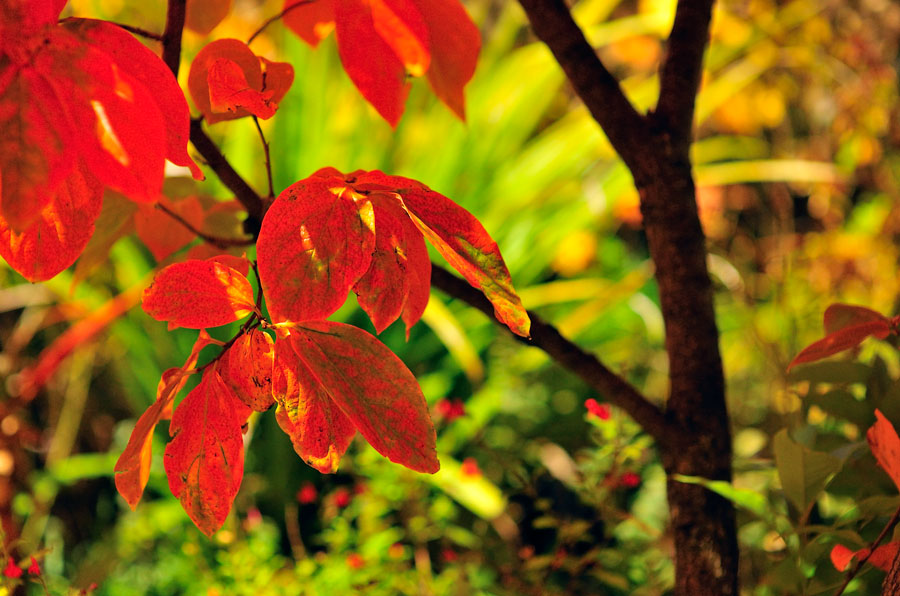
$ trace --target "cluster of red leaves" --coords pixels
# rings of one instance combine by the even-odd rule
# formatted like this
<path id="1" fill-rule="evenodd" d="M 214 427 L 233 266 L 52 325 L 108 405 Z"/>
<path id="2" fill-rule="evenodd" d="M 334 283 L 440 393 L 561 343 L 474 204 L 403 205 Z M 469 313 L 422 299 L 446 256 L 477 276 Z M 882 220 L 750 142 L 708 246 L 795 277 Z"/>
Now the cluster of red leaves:
<path id="1" fill-rule="evenodd" d="M 138 203 L 155 201 L 162 185 L 165 159 L 191 168 L 195 178 L 203 175 L 188 155 L 189 115 L 186 101 L 174 77 L 160 58 L 122 29 L 106 22 L 84 19 L 57 21 L 65 0 L 11 0 L 0 3 L 0 127 L 4 132 L 0 147 L 0 256 L 31 281 L 48 279 L 73 263 L 92 235 L 105 187 L 114 188 Z"/>
<path id="2" fill-rule="evenodd" d="M 457 0 L 286 0 L 284 20 L 287 26 L 301 38 L 314 47 L 334 29 L 340 57 L 346 72 L 361 93 L 392 126 L 396 126 L 402 114 L 409 87 L 408 76 L 426 76 L 435 94 L 461 118 L 465 117 L 463 89 L 474 73 L 480 46 L 480 32 Z"/>

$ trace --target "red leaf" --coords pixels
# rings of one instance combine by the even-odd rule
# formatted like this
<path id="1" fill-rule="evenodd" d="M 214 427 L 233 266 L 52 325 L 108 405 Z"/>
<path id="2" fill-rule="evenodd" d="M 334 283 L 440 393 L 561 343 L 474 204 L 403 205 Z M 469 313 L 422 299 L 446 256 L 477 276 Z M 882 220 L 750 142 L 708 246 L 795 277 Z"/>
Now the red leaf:
<path id="1" fill-rule="evenodd" d="M 852 326 L 880 321 L 890 325 L 889 319 L 881 314 L 866 307 L 836 303 L 829 305 L 824 314 L 824 326 L 826 334 L 831 334 L 841 329 Z"/>
<path id="2" fill-rule="evenodd" d="M 207 35 L 227 16 L 231 8 L 232 0 L 187 0 L 185 22 L 185 26 L 191 30 L 198 33 L 203 36 Z"/>
<path id="3" fill-rule="evenodd" d="M 183 366 L 168 369 L 163 374 L 157 389 L 157 399 L 142 415 L 136 423 L 126 447 L 115 465 L 115 483 L 118 491 L 134 511 L 139 501 L 149 478 L 152 453 L 152 440 L 154 429 L 160 420 L 170 417 L 172 403 L 186 382 L 191 370 L 195 367 L 200 351 L 211 342 L 205 331 L 201 331 L 200 335 L 195 343 L 189 356 Z"/>
<path id="4" fill-rule="evenodd" d="M 803 349 L 791 362 L 788 367 L 788 371 L 798 364 L 816 361 L 849 349 L 858 345 L 869 336 L 873 336 L 879 339 L 885 339 L 891 332 L 890 322 L 886 319 L 859 323 L 840 328 Z"/>
<path id="5" fill-rule="evenodd" d="M 371 335 L 353 326 L 329 321 L 306 321 L 292 329 L 288 338 L 297 354 L 330 398 L 370 444 L 380 453 L 395 462 L 420 472 L 435 473 L 439 468 L 435 450 L 436 436 L 423 395 L 415 378 L 398 357 Z"/>
<path id="6" fill-rule="evenodd" d="M 869 555 L 870 549 L 866 548 L 860 549 L 856 551 L 852 551 L 845 546 L 837 543 L 833 548 L 830 555 L 831 560 L 836 569 L 841 572 L 846 570 L 854 557 L 861 559 Z M 877 547 L 867 561 L 876 567 L 885 571 L 889 570 L 900 546 L 900 542 L 895 541 Z"/>
<path id="7" fill-rule="evenodd" d="M 259 275 L 270 312 L 275 322 L 288 320 L 297 321 L 327 317 L 343 304 L 348 291 L 368 269 L 375 242 L 373 231 L 374 219 L 371 203 L 364 197 L 349 192 L 332 179 L 312 177 L 289 186 L 274 202 L 263 220 L 257 246 Z"/>
<path id="8" fill-rule="evenodd" d="M 273 404 L 272 388 L 274 344 L 270 336 L 261 330 L 251 329 L 236 340 L 229 348 L 219 362 L 218 367 L 221 378 L 232 390 L 239 399 L 252 409 L 260 412 L 268 410 Z"/>
<path id="9" fill-rule="evenodd" d="M 66 27 L 106 54 L 120 70 L 126 72 L 148 90 L 165 122 L 166 147 L 165 154 L 167 159 L 177 165 L 189 167 L 195 180 L 204 180 L 204 175 L 187 153 L 187 145 L 189 137 L 190 115 L 185 97 L 177 81 L 168 67 L 157 55 L 124 30 L 107 22 L 89 19 L 70 19 L 65 22 Z"/>
<path id="10" fill-rule="evenodd" d="M 412 0 L 370 0 L 368 4 L 371 11 L 373 23 L 377 33 L 391 48 L 397 57 L 404 65 L 409 74 L 416 77 L 421 76 L 428 70 L 431 60 L 429 48 L 429 34 L 416 2 Z"/>
<path id="11" fill-rule="evenodd" d="M 410 86 L 406 79 L 406 68 L 391 46 L 377 31 L 371 6 L 359 0 L 334 0 L 335 21 L 338 50 L 345 71 L 364 97 L 391 126 L 396 126 L 402 114 Z"/>
<path id="12" fill-rule="evenodd" d="M 216 370 L 209 370 L 203 376 L 202 380 L 177 407 L 170 425 L 171 440 L 165 451 L 164 463 L 171 491 L 181 502 L 186 512 L 204 534 L 211 536 L 225 521 L 242 480 L 244 454 L 241 428 L 250 414 L 250 409 L 237 398 L 220 378 Z"/>
<path id="13" fill-rule="evenodd" d="M 135 230 L 138 236 L 151 252 L 158 263 L 195 239 L 196 235 L 184 226 L 174 221 L 172 217 L 160 209 L 154 204 L 141 204 L 134 218 Z M 158 202 L 179 215 L 197 229 L 202 229 L 205 215 L 201 204 L 196 196 L 192 196 L 179 201 L 174 202 L 166 197 L 160 197 Z"/>
<path id="14" fill-rule="evenodd" d="M 296 353 L 290 339 L 282 339 L 276 342 L 275 370 L 273 392 L 278 403 L 276 419 L 284 432 L 290 437 L 295 450 L 306 463 L 322 473 L 334 473 L 356 432 L 356 428 L 331 399 L 326 391 Z"/>
<path id="15" fill-rule="evenodd" d="M 193 260 L 171 265 L 158 272 L 152 284 L 143 293 L 143 308 L 153 319 L 170 322 L 170 327 L 206 328 L 224 325 L 245 317 L 255 309 L 252 286 L 245 276 L 231 268 L 218 262 Z"/>
<path id="16" fill-rule="evenodd" d="M 91 175 L 86 176 L 79 170 L 73 170 L 67 179 L 59 185 L 54 200 L 41 210 L 39 218 L 20 233 L 15 232 L 5 220 L 0 217 L 0 254 L 10 266 L 32 282 L 50 279 L 73 263 L 87 244 L 94 230 L 94 224 L 102 205 L 102 187 Z"/>
<path id="17" fill-rule="evenodd" d="M 224 58 L 218 58 L 210 65 L 208 73 L 208 80 L 211 110 L 215 113 L 236 113 L 242 109 L 262 119 L 271 118 L 275 113 L 275 108 L 271 103 L 272 91 L 263 92 L 250 88 L 239 65 L 234 61 Z"/>
<path id="18" fill-rule="evenodd" d="M 875 409 L 876 422 L 867 432 L 867 439 L 871 450 L 879 464 L 888 474 L 900 490 L 900 440 L 893 426 L 883 415 L 879 409 Z"/>
<path id="19" fill-rule="evenodd" d="M 474 74 L 481 43 L 480 33 L 460 2 L 447 0 L 415 0 L 417 5 L 427 25 L 430 37 L 431 51 L 431 64 L 427 71 L 428 80 L 435 94 L 463 120 L 465 120 L 465 102 L 463 89 Z"/>
<path id="20" fill-rule="evenodd" d="M 283 19 L 285 25 L 307 43 L 314 47 L 334 29 L 334 0 L 286 0 L 284 4 L 285 13 Z M 296 8 L 289 8 L 296 5 Z"/>
<path id="21" fill-rule="evenodd" d="M 376 244 L 370 267 L 353 288 L 358 295 L 360 305 L 370 316 L 377 332 L 381 333 L 385 328 L 402 315 L 407 327 L 407 338 L 411 327 L 421 316 L 428 302 L 431 266 L 426 247 L 422 237 L 394 195 L 372 195 L 375 217 Z"/>

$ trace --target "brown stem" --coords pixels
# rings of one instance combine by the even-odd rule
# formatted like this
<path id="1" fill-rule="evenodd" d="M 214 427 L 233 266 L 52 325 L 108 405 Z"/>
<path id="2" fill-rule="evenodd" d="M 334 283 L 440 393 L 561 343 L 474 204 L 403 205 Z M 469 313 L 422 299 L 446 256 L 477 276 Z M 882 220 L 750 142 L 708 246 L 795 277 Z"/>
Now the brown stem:
<path id="1" fill-rule="evenodd" d="M 163 49 L 162 58 L 177 80 L 180 64 L 182 35 L 186 13 L 186 0 L 168 0 L 168 4 L 166 20 L 166 27 L 162 37 Z"/>
<path id="2" fill-rule="evenodd" d="M 145 30 L 141 28 L 125 24 L 112 22 L 110 20 L 110 23 L 141 37 L 162 42 L 164 38 L 163 35 Z"/>
<path id="3" fill-rule="evenodd" d="M 283 9 L 280 13 L 267 19 L 247 40 L 247 45 L 250 45 L 255 39 L 258 36 L 271 24 L 283 18 L 288 13 L 301 6 L 309 4 L 316 0 L 301 0 Z"/>
<path id="4" fill-rule="evenodd" d="M 541 349 L 563 367 L 572 372 L 614 404 L 624 410 L 642 426 L 658 443 L 673 446 L 679 441 L 679 436 L 667 421 L 660 410 L 632 386 L 601 363 L 594 355 L 587 352 L 561 335 L 555 327 L 547 323 L 534 313 L 528 312 L 531 322 L 531 339 L 513 336 L 527 345 Z M 495 318 L 493 306 L 481 292 L 440 266 L 433 265 L 431 282 L 433 286 L 453 297 L 457 298 L 478 309 L 502 326 Z"/>
<path id="5" fill-rule="evenodd" d="M 254 115 L 252 118 L 259 134 L 262 146 L 264 150 L 265 164 L 269 189 L 268 199 L 274 199 L 274 189 L 269 145 L 265 137 L 257 117 Z"/>
<path id="6" fill-rule="evenodd" d="M 857 563 L 854 567 L 845 577 L 844 581 L 833 596 L 840 596 L 852 580 L 859 572 L 886 536 L 890 533 L 900 520 L 900 508 L 898 508 L 873 542 L 868 547 L 868 553 L 859 559 Z M 897 562 L 895 558 L 891 571 L 885 579 L 885 585 L 887 585 L 892 576 L 895 576 L 893 567 L 897 567 Z M 898 592 L 883 592 L 886 593 L 895 594 Z"/>
<path id="7" fill-rule="evenodd" d="M 254 239 L 239 239 L 223 238 L 210 235 L 203 232 L 198 229 L 176 212 L 170 209 L 165 205 L 161 203 L 156 203 L 155 207 L 173 218 L 191 232 L 206 242 L 223 250 L 230 247 L 247 246 L 254 244 Z"/>

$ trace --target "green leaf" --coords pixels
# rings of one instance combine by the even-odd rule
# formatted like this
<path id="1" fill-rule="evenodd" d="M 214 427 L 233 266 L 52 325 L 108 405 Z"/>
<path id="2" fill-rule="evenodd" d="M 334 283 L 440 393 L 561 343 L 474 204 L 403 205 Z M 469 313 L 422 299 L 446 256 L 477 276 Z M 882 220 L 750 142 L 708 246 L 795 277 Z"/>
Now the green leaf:
<path id="1" fill-rule="evenodd" d="M 789 437 L 786 429 L 782 429 L 773 438 L 773 449 L 777 468 L 784 492 L 789 501 L 795 505 L 800 512 L 805 511 L 809 504 L 816 499 L 828 483 L 843 465 L 843 460 L 826 453 L 813 451 L 795 442 Z"/>
<path id="2" fill-rule="evenodd" d="M 753 490 L 734 487 L 732 483 L 720 480 L 710 480 L 702 477 L 677 474 L 672 477 L 678 481 L 684 483 L 700 485 L 732 502 L 736 505 L 745 509 L 764 519 L 772 519 L 772 510 L 765 496 Z"/>

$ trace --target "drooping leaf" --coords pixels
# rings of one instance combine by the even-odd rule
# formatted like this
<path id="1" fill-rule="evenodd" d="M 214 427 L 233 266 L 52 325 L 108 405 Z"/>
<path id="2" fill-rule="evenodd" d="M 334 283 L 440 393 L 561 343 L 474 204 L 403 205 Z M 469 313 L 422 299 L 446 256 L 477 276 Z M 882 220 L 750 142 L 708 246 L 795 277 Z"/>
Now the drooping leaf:
<path id="1" fill-rule="evenodd" d="M 284 7 L 285 14 L 283 18 L 285 25 L 302 39 L 315 48 L 320 41 L 329 35 L 334 28 L 334 0 L 285 0 Z"/>
<path id="2" fill-rule="evenodd" d="M 885 339 L 891 332 L 890 322 L 886 320 L 873 320 L 842 327 L 811 344 L 798 353 L 788 366 L 788 371 L 798 364 L 816 361 L 855 347 L 868 337 L 873 336 L 879 339 Z"/>
<path id="3" fill-rule="evenodd" d="M 900 547 L 900 540 L 878 546 L 867 560 L 867 562 L 882 570 L 887 571 L 891 568 L 892 563 Z M 842 572 L 846 570 L 854 558 L 861 559 L 869 554 L 870 550 L 869 548 L 860 549 L 856 551 L 852 551 L 842 544 L 836 544 L 833 548 L 830 555 L 831 560 L 836 569 Z"/>
<path id="4" fill-rule="evenodd" d="M 134 218 L 135 230 L 138 236 L 151 252 L 156 260 L 160 262 L 195 239 L 196 235 L 187 228 L 174 220 L 171 216 L 160 209 L 154 204 L 141 204 Z M 202 229 L 204 218 L 203 208 L 196 196 L 186 198 L 175 202 L 163 196 L 157 201 L 198 229 Z"/>
<path id="5" fill-rule="evenodd" d="M 283 191 L 269 209 L 263 221 L 257 245 L 257 254 L 260 279 L 270 312 L 276 322 L 287 320 L 298 321 L 327 317 L 343 304 L 348 291 L 368 269 L 375 242 L 373 230 L 374 220 L 371 203 L 364 196 L 354 196 L 342 187 L 333 192 L 334 183 L 329 179 L 313 177 L 294 184 Z"/>
<path id="6" fill-rule="evenodd" d="M 231 8 L 232 0 L 187 0 L 186 7 L 185 22 L 185 26 L 191 30 L 203 36 L 208 35 L 228 14 Z"/>
<path id="7" fill-rule="evenodd" d="M 180 501 L 191 519 L 204 534 L 211 536 L 224 523 L 240 486 L 243 475 L 244 454 L 241 428 L 252 411 L 239 400 L 221 379 L 216 370 L 206 370 L 200 382 L 176 408 L 170 426 L 172 438 L 164 453 L 165 468 L 171 491 Z"/>
<path id="8" fill-rule="evenodd" d="M 406 79 L 406 68 L 391 46 L 376 30 L 371 4 L 358 0 L 334 0 L 335 26 L 339 54 L 344 68 L 351 80 L 363 96 L 391 126 L 396 126 L 402 114 L 410 86 Z"/>
<path id="9" fill-rule="evenodd" d="M 50 279 L 73 263 L 87 244 L 94 230 L 94 223 L 102 207 L 102 187 L 92 176 L 82 174 L 81 170 L 74 170 L 57 188 L 54 199 L 42 209 L 39 218 L 28 226 L 23 232 L 17 234 L 0 215 L 0 254 L 10 266 L 32 282 Z"/>
<path id="10" fill-rule="evenodd" d="M 280 427 L 290 437 L 295 451 L 307 464 L 323 473 L 334 473 L 356 432 L 356 428 L 333 401 L 305 364 L 297 355 L 289 339 L 279 339 L 276 343 L 275 369 L 273 393 L 277 402 L 276 419 Z"/>
<path id="11" fill-rule="evenodd" d="M 239 65 L 235 62 L 226 58 L 218 58 L 209 66 L 208 77 L 210 104 L 211 110 L 215 113 L 236 113 L 242 109 L 264 120 L 272 117 L 275 113 L 275 108 L 272 104 L 271 99 L 273 92 L 269 91 L 264 92 L 250 88 Z"/>
<path id="12" fill-rule="evenodd" d="M 329 321 L 305 321 L 296 325 L 287 339 L 331 399 L 364 437 L 377 451 L 391 460 L 417 471 L 433 473 L 439 469 L 435 448 L 436 436 L 423 395 L 415 378 L 398 357 L 371 335 L 353 326 Z"/>
<path id="13" fill-rule="evenodd" d="M 258 329 L 251 329 L 236 340 L 229 348 L 217 365 L 221 377 L 239 399 L 252 409 L 260 412 L 268 410 L 273 404 L 272 383 L 273 371 L 274 343 L 269 335 Z"/>
<path id="14" fill-rule="evenodd" d="M 143 308 L 153 319 L 169 322 L 171 327 L 206 328 L 227 324 L 247 316 L 255 309 L 252 286 L 245 276 L 231 268 L 218 262 L 193 260 L 171 265 L 161 270 L 143 294 Z"/>
<path id="15" fill-rule="evenodd" d="M 879 464 L 888 474 L 900 490 L 900 440 L 893 426 L 884 416 L 879 409 L 875 409 L 876 422 L 867 432 L 867 439 L 872 452 Z"/>
<path id="16" fill-rule="evenodd" d="M 139 501 L 149 478 L 152 453 L 152 440 L 154 429 L 159 421 L 171 416 L 171 406 L 176 396 L 184 386 L 190 374 L 191 369 L 195 367 L 200 351 L 211 342 L 205 331 L 201 331 L 198 339 L 195 343 L 189 356 L 183 366 L 168 369 L 163 374 L 157 389 L 157 399 L 142 415 L 136 423 L 126 447 L 115 465 L 115 483 L 118 491 L 134 511 Z"/>
<path id="17" fill-rule="evenodd" d="M 787 431 L 783 429 L 773 437 L 773 450 L 779 476 L 786 497 L 802 512 L 816 499 L 831 479 L 842 467 L 842 460 L 830 454 L 811 450 L 793 441 L 788 435 Z"/>
<path id="18" fill-rule="evenodd" d="M 460 119 L 465 120 L 465 107 L 464 88 L 474 74 L 481 43 L 480 32 L 468 15 L 460 2 L 441 0 L 415 0 L 427 25 L 429 32 L 431 62 L 427 72 L 428 80 L 436 96 L 442 100 Z"/>

